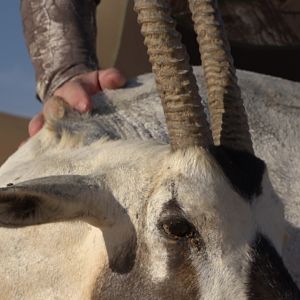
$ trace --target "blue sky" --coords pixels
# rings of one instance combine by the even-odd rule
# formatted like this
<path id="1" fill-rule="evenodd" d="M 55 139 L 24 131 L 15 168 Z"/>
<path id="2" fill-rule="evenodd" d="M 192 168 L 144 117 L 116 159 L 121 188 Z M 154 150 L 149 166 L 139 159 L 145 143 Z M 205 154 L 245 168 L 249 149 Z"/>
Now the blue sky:
<path id="1" fill-rule="evenodd" d="M 30 117 L 41 109 L 41 105 L 35 98 L 35 86 L 34 73 L 26 47 L 23 36 L 22 25 L 19 6 L 20 6 L 20 0 L 10 0 L 1 2 L 0 19 L 0 41 L 1 39 L 0 49 L 0 111 L 18 115 Z"/>

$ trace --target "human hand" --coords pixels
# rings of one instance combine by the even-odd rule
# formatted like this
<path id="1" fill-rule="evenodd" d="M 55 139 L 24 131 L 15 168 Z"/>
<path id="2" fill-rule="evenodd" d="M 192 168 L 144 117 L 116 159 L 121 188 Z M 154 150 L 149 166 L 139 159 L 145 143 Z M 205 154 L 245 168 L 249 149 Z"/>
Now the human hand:
<path id="1" fill-rule="evenodd" d="M 76 76 L 70 80 L 65 83 L 54 92 L 54 95 L 62 98 L 72 107 L 76 110 L 80 112 L 86 112 L 90 110 L 92 106 L 91 96 L 104 89 L 113 89 L 122 87 L 126 82 L 125 78 L 118 70 L 111 68 L 112 69 L 101 70 L 84 73 Z M 28 126 L 28 131 L 30 138 L 34 135 L 42 128 L 44 123 L 44 119 L 43 112 L 40 112 L 31 119 Z"/>

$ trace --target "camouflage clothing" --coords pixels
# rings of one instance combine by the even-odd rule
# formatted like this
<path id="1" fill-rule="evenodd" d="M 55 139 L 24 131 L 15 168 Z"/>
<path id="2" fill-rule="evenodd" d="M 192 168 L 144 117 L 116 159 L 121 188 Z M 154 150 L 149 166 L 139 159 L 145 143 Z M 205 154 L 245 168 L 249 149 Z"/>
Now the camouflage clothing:
<path id="1" fill-rule="evenodd" d="M 90 71 L 98 68 L 96 55 L 95 44 L 96 33 L 95 12 L 96 7 L 100 0 L 32 0 L 21 0 L 21 11 L 23 18 L 24 32 L 26 41 L 35 70 L 36 74 L 37 88 L 37 95 L 40 100 L 44 101 L 61 85 L 73 77 L 81 73 Z"/>

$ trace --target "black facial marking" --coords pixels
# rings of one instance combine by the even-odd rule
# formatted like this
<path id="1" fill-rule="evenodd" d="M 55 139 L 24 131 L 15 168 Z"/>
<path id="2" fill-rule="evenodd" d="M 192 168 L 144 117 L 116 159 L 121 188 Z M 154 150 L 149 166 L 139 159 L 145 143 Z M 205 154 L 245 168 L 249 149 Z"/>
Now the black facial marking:
<path id="1" fill-rule="evenodd" d="M 161 299 L 199 299 L 200 292 L 200 288 L 198 284 L 199 276 L 197 273 L 196 267 L 193 265 L 191 257 L 192 255 L 192 246 L 189 239 L 185 239 L 183 240 L 178 240 L 174 242 L 168 242 L 166 239 L 165 244 L 167 252 L 168 262 L 168 273 L 169 273 L 167 285 L 169 290 L 169 296 Z M 166 295 L 165 291 L 163 286 L 160 291 L 160 295 Z M 176 288 L 175 293 L 169 289 L 173 287 Z"/>
<path id="2" fill-rule="evenodd" d="M 191 260 L 187 258 L 189 253 L 181 249 L 181 256 L 169 263 L 169 268 L 174 268 L 169 271 L 170 276 L 167 276 L 166 279 L 160 282 L 153 282 L 148 268 L 150 255 L 146 245 L 140 245 L 138 258 L 131 272 L 124 274 L 113 273 L 109 270 L 98 278 L 96 285 L 93 291 L 92 300 L 112 300 L 121 299 L 128 300 L 153 299 L 170 300 L 187 300 L 185 299 L 194 300 L 199 299 L 199 289 L 195 267 L 193 266 Z M 186 258 L 182 257 L 186 254 Z"/>
<path id="3" fill-rule="evenodd" d="M 132 300 L 146 299 L 177 300 L 194 300 L 199 299 L 200 291 L 199 291 L 197 271 L 193 265 L 190 256 L 191 252 L 188 244 L 178 241 L 166 244 L 168 256 L 168 276 L 163 280 L 158 282 L 154 282 L 149 273 L 149 262 L 150 252 L 154 250 L 148 248 L 147 244 L 143 240 L 142 236 L 138 243 L 137 257 L 133 268 L 129 273 L 123 274 L 116 273 L 109 269 L 105 273 L 100 275 L 97 281 L 92 297 L 93 300 L 113 300 L 117 299 Z"/>
<path id="4" fill-rule="evenodd" d="M 162 214 L 170 211 L 179 214 L 183 211 L 182 210 L 177 200 L 172 193 L 172 198 L 168 202 L 164 203 L 163 207 Z"/>
<path id="5" fill-rule="evenodd" d="M 255 196 L 259 196 L 262 192 L 262 180 L 265 169 L 265 163 L 261 160 L 248 152 L 240 151 L 232 149 L 222 146 L 210 146 L 209 149 L 210 154 L 214 157 L 222 169 L 224 173 L 229 180 L 233 187 L 239 194 L 245 198 L 250 201 Z"/>
<path id="6" fill-rule="evenodd" d="M 204 242 L 198 232 L 195 235 L 177 239 L 171 239 L 165 238 L 165 247 L 167 251 L 168 275 L 163 281 L 155 282 L 149 273 L 149 261 L 150 253 L 154 250 L 148 248 L 148 244 L 144 240 L 144 228 L 142 228 L 137 241 L 137 247 L 135 263 L 129 273 L 120 274 L 120 272 L 114 272 L 111 268 L 99 276 L 93 291 L 92 299 L 111 300 L 119 299 L 130 300 L 139 299 L 184 300 L 188 299 L 193 300 L 199 299 L 201 294 L 200 288 L 198 284 L 199 276 L 191 258 L 194 255 L 202 257 L 200 251 L 205 252 Z M 171 199 L 164 206 L 160 216 L 159 222 L 165 220 L 174 218 L 181 221 L 188 222 L 184 217 L 183 211 L 176 199 L 177 195 L 176 187 L 174 183 L 170 184 Z M 141 217 L 146 214 L 141 211 Z M 157 245 L 151 245 L 150 248 L 154 247 Z M 160 229 L 158 223 L 158 230 Z"/>
<path id="7" fill-rule="evenodd" d="M 175 183 L 171 183 L 171 199 L 164 204 L 158 223 L 158 228 L 163 236 L 165 237 L 165 246 L 167 250 L 169 277 L 175 282 L 180 281 L 181 288 L 189 291 L 190 298 L 185 298 L 187 299 L 191 299 L 199 297 L 199 286 L 193 281 L 199 276 L 191 262 L 191 258 L 193 255 L 198 256 L 204 259 L 207 257 L 205 244 L 202 237 L 193 224 L 188 221 L 181 207 L 177 200 L 177 191 Z M 176 299 L 185 299 L 180 296 Z"/>
<path id="8" fill-rule="evenodd" d="M 251 300 L 300 300 L 300 292 L 286 268 L 281 258 L 271 243 L 263 235 L 259 234 L 256 239 L 252 247 L 253 251 L 253 259 L 250 272 L 250 276 L 248 292 L 249 298 Z"/>
<path id="9" fill-rule="evenodd" d="M 200 295 L 200 288 L 198 285 L 198 275 L 191 258 L 193 255 L 205 257 L 205 247 L 204 242 L 201 236 L 194 226 L 187 220 L 185 215 L 177 200 L 177 191 L 175 183 L 171 183 L 171 200 L 164 204 L 158 223 L 158 227 L 162 235 L 166 237 L 164 243 L 167 251 L 169 276 L 168 277 L 167 287 L 160 289 L 161 299 L 198 299 Z M 164 290 L 168 290 L 168 294 Z"/>

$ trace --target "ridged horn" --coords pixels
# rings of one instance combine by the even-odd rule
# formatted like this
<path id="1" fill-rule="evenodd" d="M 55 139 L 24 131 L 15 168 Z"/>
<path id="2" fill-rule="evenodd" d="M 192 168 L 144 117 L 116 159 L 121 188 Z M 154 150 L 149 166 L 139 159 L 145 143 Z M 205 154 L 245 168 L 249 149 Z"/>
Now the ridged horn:
<path id="1" fill-rule="evenodd" d="M 197 35 L 208 93 L 208 103 L 210 115 L 212 134 L 215 146 L 219 144 L 240 150 L 244 150 L 253 153 L 253 148 L 248 123 L 247 117 L 241 96 L 241 92 L 238 85 L 228 40 L 224 31 L 223 23 L 215 0 L 188 0 Z"/>
<path id="2" fill-rule="evenodd" d="M 187 51 L 181 42 L 181 36 L 175 29 L 175 23 L 170 14 L 171 12 L 169 1 L 163 0 L 135 0 L 135 10 L 138 15 L 138 20 L 141 25 L 141 31 L 144 36 L 144 42 L 148 49 L 148 54 L 156 80 L 157 87 L 160 94 L 166 120 L 172 150 L 184 148 L 191 146 L 199 146 L 204 147 L 212 144 L 212 137 L 199 94 L 197 84 L 189 62 Z"/>

